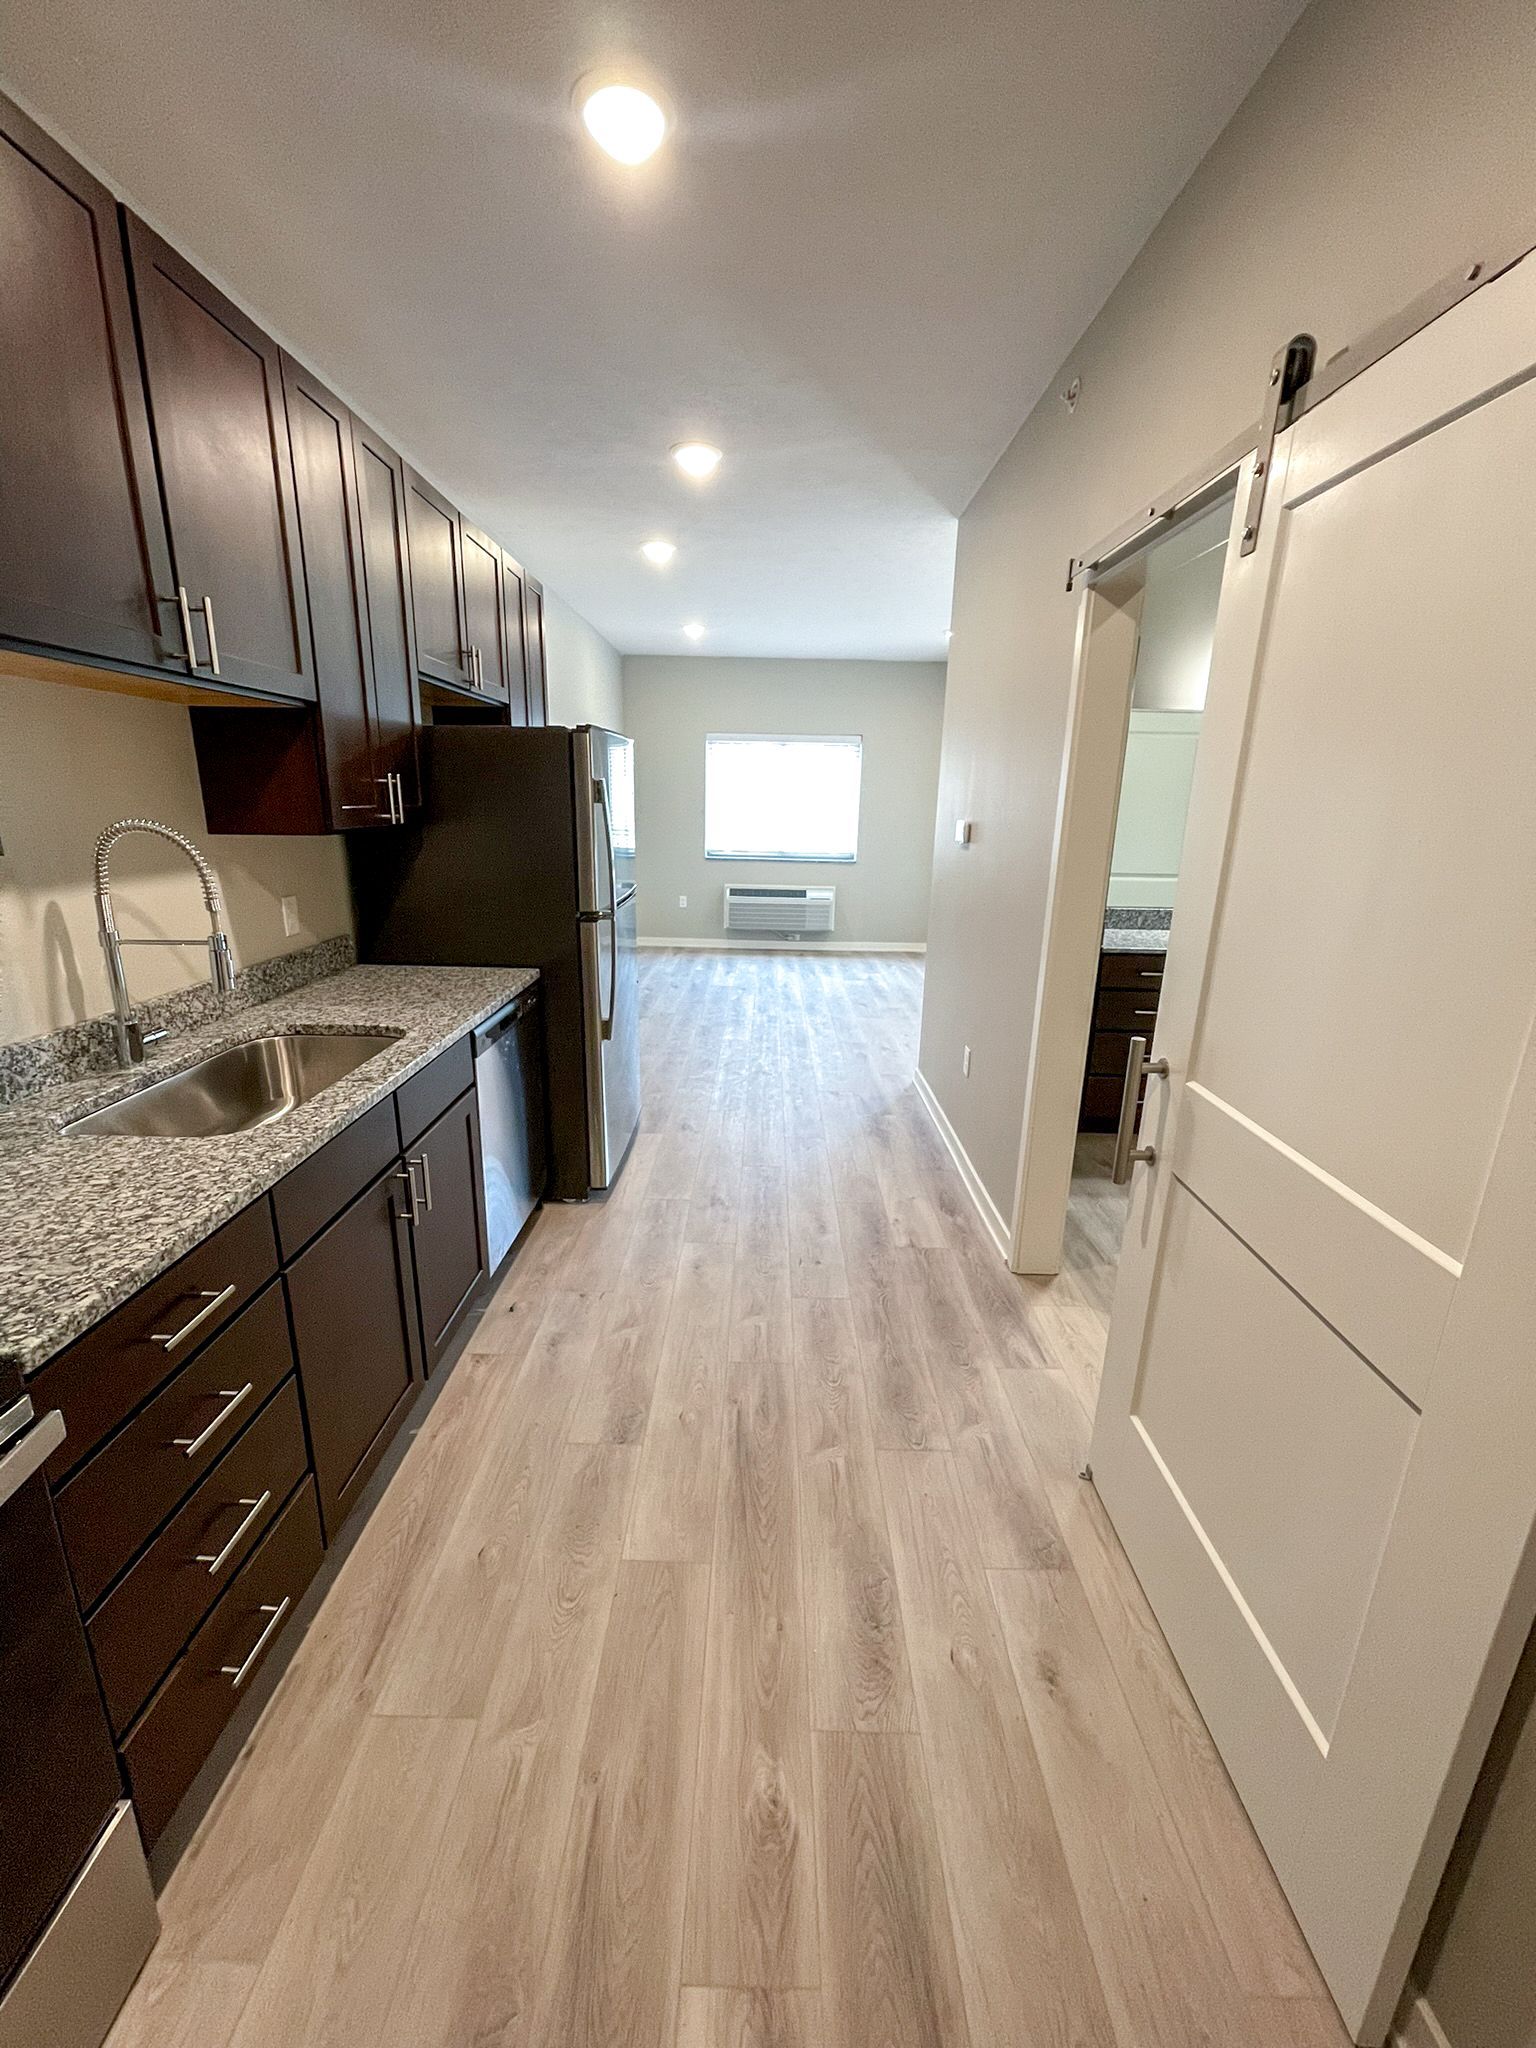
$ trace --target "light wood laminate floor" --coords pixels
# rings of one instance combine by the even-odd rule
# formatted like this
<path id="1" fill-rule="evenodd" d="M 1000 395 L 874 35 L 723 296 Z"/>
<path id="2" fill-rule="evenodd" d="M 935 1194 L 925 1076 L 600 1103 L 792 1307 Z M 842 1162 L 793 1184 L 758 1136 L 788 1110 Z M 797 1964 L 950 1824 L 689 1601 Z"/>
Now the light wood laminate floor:
<path id="1" fill-rule="evenodd" d="M 984 1234 L 912 1087 L 922 969 L 910 958 L 653 952 L 642 959 L 645 1123 L 611 1200 L 545 1210 L 420 1429 L 162 1898 L 165 1933 L 112 2036 L 112 2048 L 1341 2048 L 1343 2031 L 1092 1489 L 1081 1479 L 1123 1209 L 1093 1141 L 1073 1198 L 1066 1272 L 1048 1285 L 1013 1280 Z"/>

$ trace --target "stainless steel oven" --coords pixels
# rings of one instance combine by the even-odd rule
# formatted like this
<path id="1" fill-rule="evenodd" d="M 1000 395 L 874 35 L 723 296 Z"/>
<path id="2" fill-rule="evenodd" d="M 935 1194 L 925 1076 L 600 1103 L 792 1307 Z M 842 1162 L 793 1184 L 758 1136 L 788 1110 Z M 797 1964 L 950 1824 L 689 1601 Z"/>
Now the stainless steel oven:
<path id="1" fill-rule="evenodd" d="M 159 1920 L 132 1809 L 124 1799 L 114 1749 L 42 1469 L 65 1435 L 57 1410 L 39 1417 L 14 1378 L 0 1393 L 0 1857 L 0 2048 L 98 2048 L 157 1933 Z"/>

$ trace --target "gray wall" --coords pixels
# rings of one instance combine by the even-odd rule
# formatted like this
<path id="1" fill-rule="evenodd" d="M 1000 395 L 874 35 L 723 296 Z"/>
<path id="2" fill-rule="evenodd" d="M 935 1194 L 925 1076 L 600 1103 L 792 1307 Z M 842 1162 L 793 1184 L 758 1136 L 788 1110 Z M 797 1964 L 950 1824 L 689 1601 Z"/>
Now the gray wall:
<path id="1" fill-rule="evenodd" d="M 623 732 L 622 664 L 618 652 L 585 619 L 549 589 L 545 591 L 547 706 L 549 723 L 567 725 L 590 723 Z"/>
<path id="2" fill-rule="evenodd" d="M 918 944 L 925 938 L 945 669 L 937 663 L 684 657 L 626 657 L 623 664 L 624 717 L 636 743 L 641 935 L 725 942 L 720 914 L 724 882 L 834 886 L 838 889 L 836 943 Z M 704 856 L 704 754 L 706 733 L 723 732 L 860 734 L 863 744 L 859 855 L 852 865 L 706 860 Z"/>
<path id="3" fill-rule="evenodd" d="M 1327 356 L 1455 266 L 1536 225 L 1536 9 L 1529 1 L 1315 0 L 978 493 L 961 521 L 941 768 L 921 1059 L 924 1072 L 998 1206 L 1011 1212 L 1074 640 L 1076 601 L 1063 590 L 1067 558 L 1115 528 L 1256 419 L 1269 360 L 1285 338 L 1305 328 Z M 952 829 L 962 815 L 978 821 L 973 845 L 957 847 Z M 1070 414 L 1057 394 L 1074 375 L 1082 379 L 1081 400 Z M 973 1046 L 972 1076 L 961 1080 L 961 1046 Z"/>

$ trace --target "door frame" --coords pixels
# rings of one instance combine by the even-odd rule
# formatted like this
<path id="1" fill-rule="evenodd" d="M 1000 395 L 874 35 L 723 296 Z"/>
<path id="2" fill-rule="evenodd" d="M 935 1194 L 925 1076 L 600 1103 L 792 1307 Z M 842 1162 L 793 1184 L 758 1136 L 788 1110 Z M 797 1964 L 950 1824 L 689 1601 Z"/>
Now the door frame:
<path id="1" fill-rule="evenodd" d="M 1235 490 L 1240 466 L 1230 446 L 1157 518 L 1132 529 L 1133 541 L 1073 576 L 1081 585 L 1067 731 L 1052 844 L 1044 933 L 1026 1070 L 1023 1122 L 1008 1263 L 1016 1273 L 1045 1277 L 1060 1271 L 1081 1099 L 1131 708 L 1147 560 L 1155 546 Z M 1257 433 L 1243 438 L 1251 452 Z"/>

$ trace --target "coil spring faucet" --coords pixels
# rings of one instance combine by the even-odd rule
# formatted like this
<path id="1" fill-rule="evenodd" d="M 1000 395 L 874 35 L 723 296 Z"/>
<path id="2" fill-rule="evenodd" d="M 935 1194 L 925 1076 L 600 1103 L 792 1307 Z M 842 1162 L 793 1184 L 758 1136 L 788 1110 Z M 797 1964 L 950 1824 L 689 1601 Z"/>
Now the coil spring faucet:
<path id="1" fill-rule="evenodd" d="M 98 926 L 114 1008 L 114 1032 L 119 1066 L 126 1069 L 144 1060 L 145 1047 L 168 1035 L 164 1030 L 146 1034 L 136 1017 L 128 993 L 122 950 L 126 945 L 194 945 L 196 940 L 165 938 L 123 938 L 118 930 L 110 892 L 109 862 L 112 849 L 123 836 L 141 832 L 162 837 L 185 853 L 197 873 L 211 926 L 206 940 L 212 987 L 222 995 L 234 992 L 234 965 L 228 936 L 224 927 L 222 899 L 218 880 L 205 856 L 191 840 L 177 830 L 148 818 L 130 818 L 113 823 L 100 835 L 95 848 L 95 896 Z"/>

